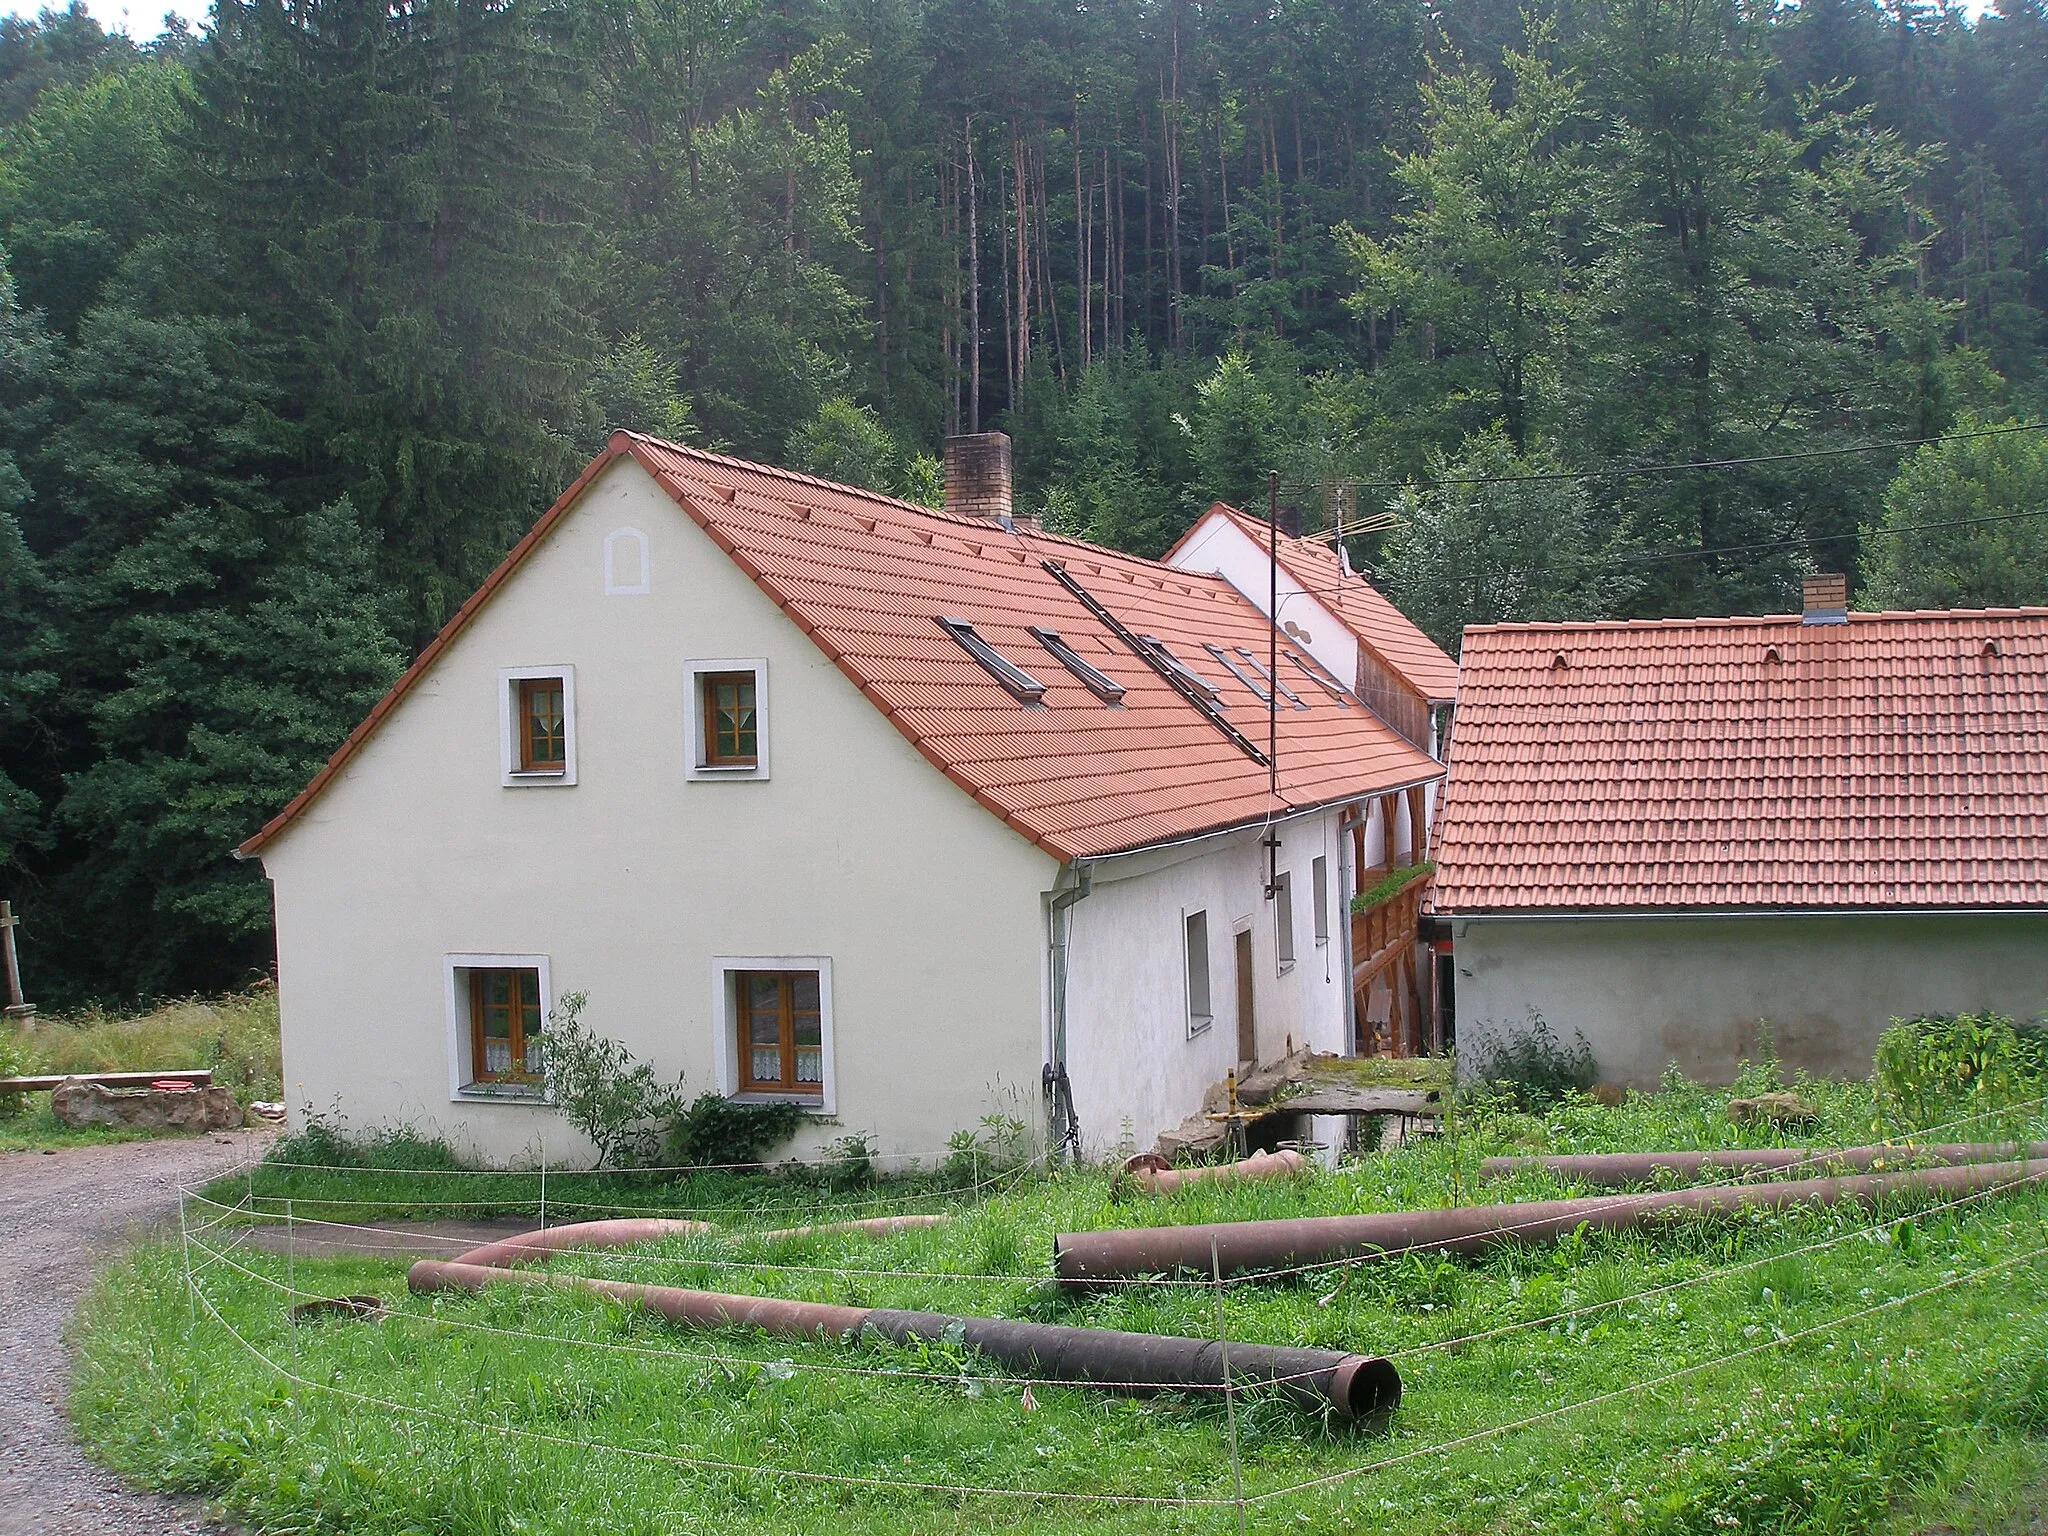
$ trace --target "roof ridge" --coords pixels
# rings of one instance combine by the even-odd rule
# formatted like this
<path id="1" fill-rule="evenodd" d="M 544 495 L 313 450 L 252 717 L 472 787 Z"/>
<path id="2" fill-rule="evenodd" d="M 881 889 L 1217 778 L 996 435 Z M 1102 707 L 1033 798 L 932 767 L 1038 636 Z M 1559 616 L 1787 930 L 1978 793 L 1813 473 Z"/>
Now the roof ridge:
<path id="1" fill-rule="evenodd" d="M 1004 527 L 989 520 L 916 503 L 878 491 L 831 480 L 781 466 L 765 464 L 662 438 L 657 435 L 621 428 L 613 434 L 689 457 L 744 471 L 765 474 L 837 493 L 847 494 L 954 526 L 993 536 L 1007 535 L 1026 543 L 1033 540 L 1050 540 L 1087 551 L 1091 556 L 1105 557 L 1139 566 L 1170 579 L 1210 584 L 1221 581 L 1214 573 L 1192 572 L 1156 559 L 1100 545 L 1078 537 L 1038 528 L 1028 531 Z"/>
<path id="2" fill-rule="evenodd" d="M 612 433 L 613 438 L 623 437 L 686 456 L 753 473 L 759 473 L 862 498 L 904 510 L 952 517 L 933 509 L 865 487 L 833 481 L 782 466 L 745 459 L 631 429 L 619 428 Z"/>
<path id="3" fill-rule="evenodd" d="M 1528 621 L 1466 626 L 1465 634 L 1585 634 L 1609 632 L 1649 633 L 1697 628 L 1793 627 L 1831 629 L 1832 625 L 1806 625 L 1800 612 L 1774 614 L 1672 616 L 1656 618 L 1562 621 Z M 1849 623 L 2048 617 L 2048 606 L 2030 607 L 1879 610 L 1848 610 Z"/>

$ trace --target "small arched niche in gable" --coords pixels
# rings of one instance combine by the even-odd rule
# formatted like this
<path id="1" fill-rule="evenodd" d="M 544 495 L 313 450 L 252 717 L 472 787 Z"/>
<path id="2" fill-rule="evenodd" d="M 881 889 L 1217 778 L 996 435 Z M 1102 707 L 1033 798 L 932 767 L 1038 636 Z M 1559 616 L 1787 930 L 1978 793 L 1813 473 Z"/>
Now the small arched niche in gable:
<path id="1" fill-rule="evenodd" d="M 650 591 L 650 567 L 647 535 L 637 528 L 623 527 L 612 531 L 604 540 L 603 555 L 604 588 L 606 595 L 644 595 Z"/>

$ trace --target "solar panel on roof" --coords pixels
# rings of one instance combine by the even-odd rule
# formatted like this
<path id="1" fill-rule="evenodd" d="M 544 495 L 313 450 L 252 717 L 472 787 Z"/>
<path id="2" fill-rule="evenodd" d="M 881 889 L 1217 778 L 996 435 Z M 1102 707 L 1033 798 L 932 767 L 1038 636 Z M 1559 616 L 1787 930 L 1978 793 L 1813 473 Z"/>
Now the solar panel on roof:
<path id="1" fill-rule="evenodd" d="M 1093 693 L 1107 704 L 1118 704 L 1127 690 L 1077 654 L 1062 638 L 1057 631 L 1045 627 L 1033 626 L 1029 632 Z"/>
<path id="2" fill-rule="evenodd" d="M 1022 702 L 1033 704 L 1042 702 L 1046 690 L 1044 685 L 999 654 L 977 633 L 970 622 L 956 617 L 940 616 L 935 620 L 965 650 L 998 680 L 1005 688 Z"/>

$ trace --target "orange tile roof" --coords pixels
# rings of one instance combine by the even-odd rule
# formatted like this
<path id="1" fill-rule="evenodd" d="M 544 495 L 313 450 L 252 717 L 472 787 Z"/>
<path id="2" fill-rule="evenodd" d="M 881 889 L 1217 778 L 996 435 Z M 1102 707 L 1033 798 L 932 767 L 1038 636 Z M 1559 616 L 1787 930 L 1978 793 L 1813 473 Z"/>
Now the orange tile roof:
<path id="1" fill-rule="evenodd" d="M 1297 584 L 1317 597 L 1370 652 L 1428 702 L 1447 702 L 1457 697 L 1459 665 L 1361 574 L 1346 573 L 1335 551 L 1324 541 L 1282 535 L 1277 541 L 1279 564 Z M 1269 540 L 1269 523 L 1226 504 L 1215 503 L 1208 512 L 1225 516 L 1263 548 Z M 1168 561 L 1196 530 L 1192 528 L 1164 557 Z"/>
<path id="2" fill-rule="evenodd" d="M 1645 910 L 1983 908 L 2048 906 L 2048 609 L 1852 614 L 1847 624 L 1804 626 L 1796 616 L 1588 624 L 1472 627 L 1466 631 L 1435 882 L 1436 910 L 1447 913 Z"/>
<path id="3" fill-rule="evenodd" d="M 1432 779 L 1442 771 L 1357 704 L 1341 707 L 1300 678 L 1291 686 L 1309 708 L 1279 711 L 1280 805 L 1269 799 L 1268 773 L 1112 635 L 1040 562 L 1058 561 L 1131 630 L 1156 637 L 1219 690 L 1226 719 L 1264 749 L 1266 707 L 1201 649 L 1204 641 L 1265 655 L 1269 625 L 1228 583 L 1067 539 L 1002 528 L 784 471 L 622 431 L 520 542 L 302 793 L 238 851 L 253 855 L 302 811 L 610 461 L 629 453 L 935 767 L 1025 837 L 1063 860 L 1122 851 Z M 941 614 L 967 619 L 995 649 L 1046 687 L 1043 708 L 1021 705 L 936 623 Z M 1027 631 L 1032 625 L 1054 628 L 1083 658 L 1127 689 L 1119 708 L 1106 707 Z"/>

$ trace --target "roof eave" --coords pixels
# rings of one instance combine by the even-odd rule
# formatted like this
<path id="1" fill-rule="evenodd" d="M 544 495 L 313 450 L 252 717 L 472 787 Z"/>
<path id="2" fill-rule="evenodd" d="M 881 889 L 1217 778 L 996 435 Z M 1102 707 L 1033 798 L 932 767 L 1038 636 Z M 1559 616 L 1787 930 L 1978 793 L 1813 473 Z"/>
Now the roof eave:
<path id="1" fill-rule="evenodd" d="M 1528 920 L 1559 921 L 1580 920 L 1795 917 L 2048 915 L 2048 899 L 2033 904 L 1814 906 L 1737 906 L 1681 907 L 1674 906 L 1547 908 L 1497 908 L 1463 909 L 1438 905 L 1437 915 L 1448 920 Z"/>

